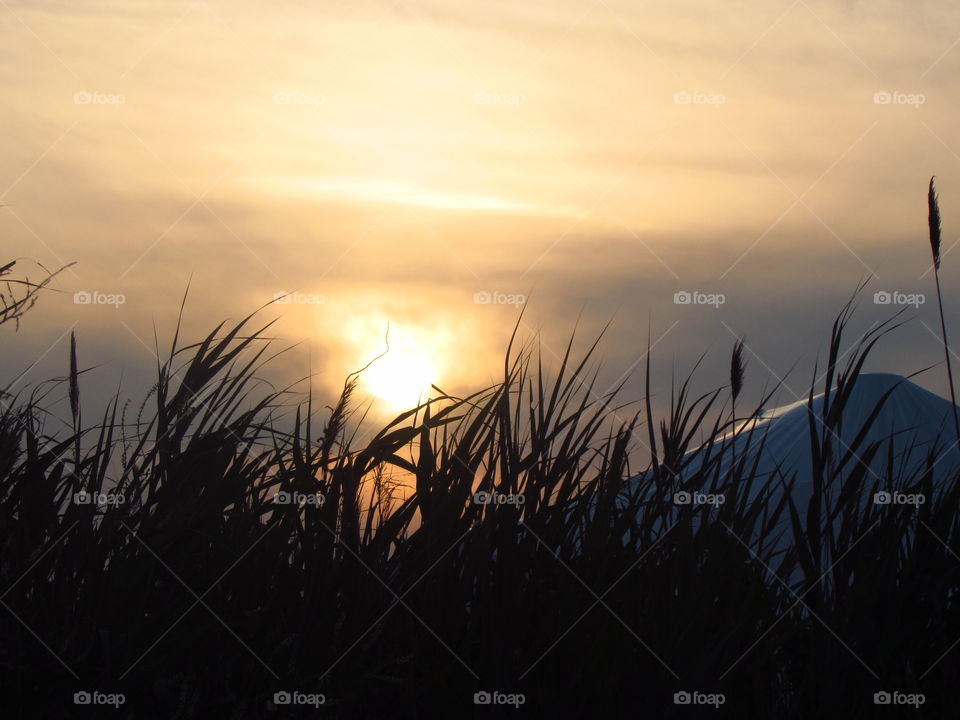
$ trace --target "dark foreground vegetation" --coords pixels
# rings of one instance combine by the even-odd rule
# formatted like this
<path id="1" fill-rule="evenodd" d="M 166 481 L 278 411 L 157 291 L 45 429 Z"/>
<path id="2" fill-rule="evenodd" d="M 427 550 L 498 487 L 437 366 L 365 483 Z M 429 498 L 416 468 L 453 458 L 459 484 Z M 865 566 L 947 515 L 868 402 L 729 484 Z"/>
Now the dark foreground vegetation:
<path id="1" fill-rule="evenodd" d="M 590 358 L 566 358 L 561 374 L 548 382 L 534 347 L 509 350 L 502 383 L 468 398 L 442 397 L 402 416 L 360 443 L 349 436 L 352 378 L 335 408 L 318 411 L 279 392 L 256 398 L 256 378 L 268 353 L 262 330 L 247 332 L 252 318 L 169 352 L 150 394 L 139 407 L 116 400 L 95 422 L 81 417 L 83 375 L 72 344 L 67 376 L 40 394 L 3 394 L 0 427 L 0 694 L 5 718 L 61 717 L 174 718 L 694 717 L 781 718 L 958 717 L 960 556 L 956 478 L 933 487 L 930 471 L 913 478 L 874 478 L 832 441 L 843 403 L 875 336 L 867 336 L 843 362 L 838 353 L 849 308 L 834 327 L 822 388 L 834 388 L 832 408 L 813 429 L 814 502 L 801 514 L 783 488 L 789 477 L 756 478 L 743 461 L 723 475 L 714 461 L 682 469 L 692 439 L 729 430 L 731 387 L 692 399 L 686 384 L 675 388 L 670 416 L 655 418 L 650 407 L 628 418 L 612 396 L 599 397 L 584 372 Z M 861 502 L 882 482 L 928 493 L 920 510 Z M 672 502 L 677 488 L 727 494 L 719 510 Z M 44 399 L 59 393 L 69 398 L 68 431 L 44 411 Z M 923 694 L 924 706 L 874 704 L 877 692 Z M 628 457 L 643 445 L 654 451 L 650 467 L 637 479 Z M 476 503 L 475 491 L 491 492 L 497 502 Z M 276 419 L 281 411 L 294 417 L 287 432 Z M 849 449 L 867 458 L 879 449 L 865 445 Z M 403 499 L 401 475 L 413 486 Z M 674 702 L 685 691 L 692 704 Z"/>
<path id="2" fill-rule="evenodd" d="M 799 508 L 788 473 L 759 478 L 746 452 L 729 464 L 730 440 L 713 441 L 705 452 L 687 455 L 704 438 L 721 437 L 735 428 L 733 411 L 744 381 L 741 344 L 734 349 L 729 386 L 693 398 L 688 380 L 675 386 L 666 418 L 652 411 L 648 354 L 646 399 L 632 416 L 616 395 L 596 393 L 590 358 L 566 356 L 558 376 L 543 373 L 536 345 L 508 348 L 501 383 L 465 399 L 441 395 L 373 433 L 357 435 L 350 377 L 336 406 L 324 409 L 284 391 L 264 394 L 258 379 L 270 357 L 270 344 L 252 316 L 190 345 L 174 338 L 147 397 L 137 404 L 114 398 L 101 418 L 83 417 L 83 373 L 73 337 L 62 380 L 0 393 L 0 703 L 3 718 L 430 718 L 463 717 L 622 718 L 960 718 L 960 548 L 957 477 L 935 476 L 936 448 L 914 477 L 901 477 L 891 457 L 881 477 L 867 469 L 882 443 L 837 443 L 845 405 L 869 350 L 893 325 L 878 328 L 842 353 L 850 305 L 834 323 L 824 365 L 809 390 L 830 392 L 822 419 L 811 410 L 812 499 Z M 16 342 L 13 330 L 43 284 L 27 283 L 0 295 L 2 343 Z M 925 494 L 920 507 L 864 502 L 880 487 Z M 720 506 L 674 503 L 677 490 L 725 495 Z M 931 183 L 931 246 L 939 268 L 939 216 Z M 67 418 L 54 415 L 57 397 L 67 398 Z M 760 409 L 736 407 L 740 421 Z"/>

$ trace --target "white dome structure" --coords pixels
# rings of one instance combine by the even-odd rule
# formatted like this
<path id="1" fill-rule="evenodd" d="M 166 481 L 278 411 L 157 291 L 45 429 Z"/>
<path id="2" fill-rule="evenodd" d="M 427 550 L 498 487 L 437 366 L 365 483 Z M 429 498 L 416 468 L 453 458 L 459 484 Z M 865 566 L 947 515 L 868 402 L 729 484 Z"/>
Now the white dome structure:
<path id="1" fill-rule="evenodd" d="M 873 479 L 886 479 L 891 450 L 895 477 L 908 479 L 925 468 L 929 455 L 934 459 L 934 477 L 941 478 L 960 469 L 960 451 L 954 431 L 951 402 L 920 387 L 902 376 L 882 372 L 858 375 L 843 409 L 841 424 L 833 433 L 826 429 L 823 416 L 824 394 L 813 397 L 814 427 L 818 436 L 831 438 L 836 463 L 851 454 L 841 471 L 848 472 L 855 463 L 866 464 Z M 766 475 L 780 468 L 785 474 L 796 473 L 798 489 L 811 478 L 810 424 L 807 398 L 785 406 L 761 412 L 761 417 L 740 430 L 734 445 L 737 453 L 747 452 L 752 459 L 759 453 L 758 474 Z M 868 447 L 875 443 L 881 444 L 871 462 L 865 462 Z M 858 435 L 876 409 L 876 414 L 868 431 L 858 443 Z"/>
<path id="2" fill-rule="evenodd" d="M 814 396 L 812 403 L 815 433 L 819 439 L 830 438 L 834 473 L 841 483 L 856 472 L 858 464 L 863 471 L 865 489 L 880 492 L 900 490 L 902 485 L 917 480 L 931 462 L 934 484 L 945 482 L 960 475 L 960 447 L 955 434 L 950 401 L 924 389 L 902 376 L 884 373 L 863 373 L 856 378 L 844 407 L 839 425 L 831 430 L 826 429 L 823 413 L 824 393 Z M 810 412 L 805 398 L 788 405 L 762 411 L 759 416 L 742 424 L 735 435 L 730 433 L 687 453 L 678 475 L 678 490 L 708 463 L 703 482 L 708 483 L 718 470 L 722 482 L 735 456 L 738 462 L 744 461 L 747 475 L 756 462 L 756 477 L 751 495 L 757 493 L 769 478 L 776 483 L 794 478 L 792 497 L 801 513 L 805 510 L 813 490 Z M 863 437 L 858 437 L 872 417 L 872 423 Z M 837 402 L 836 393 L 831 391 L 830 404 Z M 878 447 L 872 457 L 868 451 L 875 443 Z"/>

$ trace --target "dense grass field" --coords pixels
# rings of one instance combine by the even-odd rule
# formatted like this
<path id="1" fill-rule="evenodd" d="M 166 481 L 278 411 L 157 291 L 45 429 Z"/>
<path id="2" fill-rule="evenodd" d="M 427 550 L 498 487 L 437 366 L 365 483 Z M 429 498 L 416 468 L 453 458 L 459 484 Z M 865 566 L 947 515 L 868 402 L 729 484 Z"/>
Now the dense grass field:
<path id="1" fill-rule="evenodd" d="M 814 718 L 957 717 L 960 712 L 960 550 L 957 478 L 933 485 L 931 469 L 912 477 L 870 477 L 861 464 L 836 462 L 848 449 L 867 459 L 882 450 L 875 444 L 840 449 L 834 441 L 843 406 L 871 348 L 893 325 L 879 328 L 841 356 L 849 305 L 833 325 L 819 391 L 832 389 L 830 411 L 811 425 L 814 496 L 806 513 L 798 511 L 789 491 L 792 477 L 760 478 L 744 458 L 722 473 L 717 459 L 732 449 L 718 439 L 708 462 L 688 463 L 698 438 L 720 436 L 733 428 L 731 408 L 744 382 L 741 348 L 733 350 L 730 384 L 692 398 L 689 378 L 673 387 L 670 413 L 655 417 L 649 384 L 641 412 L 626 418 L 617 393 L 600 397 L 586 371 L 595 348 L 580 358 L 569 349 L 559 376 L 546 376 L 535 345 L 510 345 L 500 383 L 466 398 L 439 396 L 358 441 L 351 376 L 336 407 L 322 409 L 285 391 L 263 395 L 256 381 L 273 352 L 256 315 L 190 343 L 176 337 L 147 398 L 116 398 L 101 418 L 83 416 L 83 365 L 72 342 L 65 378 L 0 398 L 0 697 L 5 717 L 229 718 L 644 717 Z M 919 509 L 862 502 L 882 482 L 929 498 Z M 44 402 L 58 392 L 70 399 L 69 430 L 52 420 Z M 721 506 L 675 504 L 678 489 L 725 495 Z M 5 322 L 3 343 L 18 341 L 12 322 Z M 738 419 L 757 416 L 758 408 L 737 408 Z"/>

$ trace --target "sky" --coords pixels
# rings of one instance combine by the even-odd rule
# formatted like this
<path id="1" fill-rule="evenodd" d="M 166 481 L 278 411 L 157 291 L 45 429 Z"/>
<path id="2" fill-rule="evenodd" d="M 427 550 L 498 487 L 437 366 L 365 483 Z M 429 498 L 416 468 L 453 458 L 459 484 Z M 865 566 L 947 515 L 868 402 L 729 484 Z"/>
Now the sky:
<path id="1" fill-rule="evenodd" d="M 804 395 L 836 314 L 861 280 L 867 279 L 849 340 L 903 308 L 909 322 L 879 346 L 868 369 L 906 374 L 943 361 L 926 226 L 926 182 L 936 174 L 943 212 L 945 317 L 960 338 L 960 252 L 952 252 L 960 237 L 960 106 L 960 6 L 945 2 L 708 2 L 704 0 L 503 2 L 492 0 L 351 2 L 4 2 L 0 3 L 0 203 L 0 261 L 14 260 L 33 277 L 68 264 L 14 338 L 5 332 L 0 378 L 25 388 L 66 370 L 69 332 L 74 330 L 93 399 L 115 392 L 120 377 L 130 395 L 148 387 L 157 345 L 168 347 L 188 287 L 182 335 L 198 340 L 224 318 L 238 319 L 279 297 L 259 314 L 281 346 L 294 345 L 271 371 L 289 381 L 311 374 L 316 392 L 335 394 L 347 374 L 382 352 L 388 323 L 391 352 L 372 366 L 360 388 L 384 416 L 414 401 L 431 382 L 450 392 L 467 392 L 495 381 L 520 309 L 519 335 L 539 341 L 546 363 L 555 365 L 571 332 L 587 344 L 610 322 L 600 347 L 602 390 L 627 375 L 626 399 L 637 399 L 649 340 L 661 408 L 673 373 L 682 377 L 707 352 L 697 380 L 704 389 L 723 384 L 734 338 L 746 336 L 748 394 L 785 379 L 783 403 Z M 940 365 L 918 378 L 921 386 L 947 392 Z"/>

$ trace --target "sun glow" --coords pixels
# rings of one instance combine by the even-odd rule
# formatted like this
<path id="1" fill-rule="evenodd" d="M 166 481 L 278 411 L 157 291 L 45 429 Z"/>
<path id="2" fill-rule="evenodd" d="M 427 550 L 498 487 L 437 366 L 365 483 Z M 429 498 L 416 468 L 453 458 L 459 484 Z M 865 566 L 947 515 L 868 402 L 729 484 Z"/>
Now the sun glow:
<path id="1" fill-rule="evenodd" d="M 396 411 L 412 408 L 429 394 L 431 383 L 436 381 L 437 373 L 436 368 L 426 355 L 421 353 L 391 349 L 387 354 L 373 362 L 362 375 L 361 384 L 373 395 L 386 403 L 390 409 Z"/>
<path id="2" fill-rule="evenodd" d="M 265 187 L 285 195 L 312 195 L 360 203 L 386 203 L 413 206 L 436 210 L 454 210 L 533 214 L 561 213 L 567 216 L 576 213 L 577 208 L 550 208 L 494 195 L 422 186 L 416 183 L 388 179 L 338 176 L 326 178 L 273 178 L 265 181 Z"/>
<path id="3" fill-rule="evenodd" d="M 348 341 L 360 352 L 361 364 L 371 363 L 359 377 L 359 391 L 375 399 L 375 408 L 388 412 L 398 412 L 412 408 L 429 396 L 432 384 L 439 382 L 443 372 L 443 359 L 446 354 L 447 339 L 444 332 L 415 325 L 390 324 L 388 336 L 384 337 L 387 319 L 378 315 L 350 323 L 347 329 Z"/>

